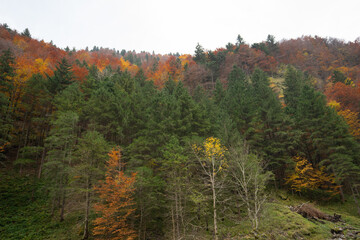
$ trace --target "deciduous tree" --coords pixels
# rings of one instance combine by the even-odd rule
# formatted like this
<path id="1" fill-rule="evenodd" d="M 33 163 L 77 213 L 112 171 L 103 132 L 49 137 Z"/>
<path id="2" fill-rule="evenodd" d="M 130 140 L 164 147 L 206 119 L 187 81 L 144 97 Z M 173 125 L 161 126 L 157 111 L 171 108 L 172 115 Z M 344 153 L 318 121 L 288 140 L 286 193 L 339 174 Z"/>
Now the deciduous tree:
<path id="1" fill-rule="evenodd" d="M 256 230 L 259 225 L 259 220 L 262 208 L 267 198 L 267 194 L 265 192 L 266 185 L 272 176 L 271 171 L 265 171 L 265 161 L 255 154 L 249 153 L 249 147 L 244 143 L 235 143 L 233 147 L 229 151 L 229 171 L 231 175 L 231 181 L 233 184 L 240 201 L 246 206 L 248 216 L 252 223 L 253 228 Z"/>
<path id="2" fill-rule="evenodd" d="M 314 168 L 310 162 L 305 158 L 297 156 L 293 158 L 296 163 L 294 173 L 288 176 L 286 183 L 290 185 L 292 189 L 298 192 L 304 192 L 308 190 L 315 190 L 320 189 L 325 190 L 335 195 L 339 193 L 339 188 L 336 184 L 334 175 L 328 174 L 325 171 L 325 167 Z"/>
<path id="3" fill-rule="evenodd" d="M 94 234 L 97 239 L 104 239 L 108 240 L 113 239 L 122 240 L 124 239 L 131 240 L 136 238 L 136 233 L 130 226 L 128 220 L 135 210 L 132 195 L 135 189 L 134 188 L 136 173 L 132 173 L 131 176 L 127 176 L 124 172 L 124 164 L 121 160 L 120 148 L 114 148 L 109 154 L 109 159 L 106 164 L 106 173 L 105 180 L 100 183 L 95 189 L 98 193 L 101 201 L 95 205 L 95 210 L 101 215 L 95 221 Z"/>
<path id="4" fill-rule="evenodd" d="M 217 211 L 217 190 L 222 186 L 221 175 L 226 168 L 227 164 L 225 157 L 225 152 L 228 150 L 221 144 L 219 139 L 212 137 L 208 137 L 201 146 L 195 145 L 193 147 L 195 155 L 198 161 L 202 168 L 212 192 L 213 213 L 214 235 L 214 239 L 217 240 L 218 238 Z"/>

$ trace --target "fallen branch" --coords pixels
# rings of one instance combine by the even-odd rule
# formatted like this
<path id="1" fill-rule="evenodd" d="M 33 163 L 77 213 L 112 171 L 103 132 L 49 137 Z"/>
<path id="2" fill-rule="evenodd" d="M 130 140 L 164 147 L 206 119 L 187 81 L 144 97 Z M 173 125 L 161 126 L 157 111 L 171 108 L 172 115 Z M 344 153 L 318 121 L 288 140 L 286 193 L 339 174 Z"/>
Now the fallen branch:
<path id="1" fill-rule="evenodd" d="M 333 216 L 326 214 L 322 212 L 311 204 L 307 203 L 303 203 L 298 206 L 294 207 L 290 207 L 291 210 L 297 213 L 310 220 L 311 219 L 313 219 L 318 221 L 321 220 L 319 219 L 333 222 L 337 222 L 342 221 L 341 219 L 341 215 L 339 215 L 335 213 L 334 214 Z M 325 222 L 319 221 L 323 223 Z"/>

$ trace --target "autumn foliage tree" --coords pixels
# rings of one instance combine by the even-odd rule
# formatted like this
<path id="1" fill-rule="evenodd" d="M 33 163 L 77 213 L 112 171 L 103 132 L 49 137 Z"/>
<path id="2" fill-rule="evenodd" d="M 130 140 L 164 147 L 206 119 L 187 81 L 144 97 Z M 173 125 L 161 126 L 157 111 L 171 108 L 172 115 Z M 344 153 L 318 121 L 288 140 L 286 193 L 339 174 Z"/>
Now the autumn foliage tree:
<path id="1" fill-rule="evenodd" d="M 354 112 L 360 112 L 360 87 L 358 86 L 353 87 L 340 82 L 335 83 L 337 84 L 331 85 L 326 89 L 325 94 L 327 96 L 328 100 L 333 100 L 337 102 L 341 103 L 341 108 L 344 109 L 348 109 Z"/>
<path id="2" fill-rule="evenodd" d="M 109 159 L 106 164 L 106 176 L 105 181 L 101 182 L 99 186 L 95 187 L 95 189 L 99 194 L 101 201 L 93 207 L 100 215 L 95 221 L 95 226 L 93 232 L 97 239 L 110 239 L 117 240 L 124 239 L 131 240 L 136 238 L 136 232 L 129 226 L 128 222 L 129 218 L 135 210 L 132 195 L 135 189 L 134 188 L 136 173 L 132 173 L 131 176 L 126 176 L 123 170 L 125 164 L 121 162 L 121 154 L 119 148 L 114 148 L 109 154 Z"/>
<path id="3" fill-rule="evenodd" d="M 290 185 L 291 189 L 292 189 L 298 192 L 304 192 L 308 190 L 314 190 L 321 189 L 326 191 L 335 195 L 339 193 L 339 186 L 335 182 L 335 176 L 325 173 L 325 167 L 315 168 L 312 165 L 307 159 L 298 156 L 294 158 L 296 164 L 294 173 L 288 177 L 286 183 Z"/>
<path id="4" fill-rule="evenodd" d="M 214 231 L 214 239 L 217 240 L 218 238 L 217 211 L 217 197 L 218 191 L 222 184 L 221 177 L 221 173 L 223 169 L 227 167 L 225 156 L 227 149 L 225 146 L 223 146 L 218 138 L 210 137 L 204 141 L 203 146 L 193 145 L 193 148 L 195 155 L 199 162 L 202 168 L 212 192 L 213 211 Z"/>
<path id="5" fill-rule="evenodd" d="M 360 139 L 360 121 L 358 117 L 360 115 L 356 112 L 354 112 L 348 109 L 343 109 L 341 108 L 341 104 L 333 100 L 329 102 L 328 101 L 328 105 L 332 107 L 337 111 L 338 115 L 342 116 L 346 122 L 349 127 L 349 130 L 352 136 L 357 139 Z"/>

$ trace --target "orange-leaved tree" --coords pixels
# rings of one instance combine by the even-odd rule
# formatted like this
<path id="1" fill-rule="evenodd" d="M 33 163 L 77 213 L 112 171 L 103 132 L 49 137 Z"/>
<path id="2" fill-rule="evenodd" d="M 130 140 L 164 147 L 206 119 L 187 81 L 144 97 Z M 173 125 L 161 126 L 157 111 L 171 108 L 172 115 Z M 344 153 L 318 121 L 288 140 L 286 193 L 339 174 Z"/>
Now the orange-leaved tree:
<path id="1" fill-rule="evenodd" d="M 334 108 L 337 111 L 338 115 L 342 116 L 348 125 L 349 127 L 349 131 L 355 139 L 360 139 L 360 119 L 358 118 L 359 114 L 359 113 L 352 111 L 349 109 L 342 109 L 342 107 L 340 103 L 335 101 L 336 100 L 331 100 L 328 104 L 329 106 Z"/>
<path id="2" fill-rule="evenodd" d="M 318 169 L 314 168 L 310 162 L 306 158 L 298 157 L 298 156 L 293 158 L 296 163 L 295 172 L 287 178 L 286 183 L 290 185 L 291 189 L 292 189 L 298 192 L 302 192 L 308 190 L 314 190 L 321 189 L 326 191 L 335 195 L 339 193 L 339 186 L 336 184 L 334 176 L 326 173 L 325 171 L 325 167 L 321 167 Z"/>
<path id="3" fill-rule="evenodd" d="M 136 173 L 132 173 L 131 176 L 126 176 L 123 170 L 124 165 L 121 161 L 121 155 L 119 147 L 112 149 L 109 154 L 109 159 L 106 165 L 106 179 L 99 184 L 101 185 L 94 188 L 98 192 L 101 201 L 94 206 L 95 210 L 101 215 L 95 221 L 95 226 L 93 232 L 97 240 L 98 239 L 107 239 L 120 240 L 124 239 L 131 240 L 136 238 L 136 232 L 128 225 L 129 218 L 135 211 L 134 207 L 135 203 L 132 196 L 135 189 L 134 186 L 136 175 Z"/>

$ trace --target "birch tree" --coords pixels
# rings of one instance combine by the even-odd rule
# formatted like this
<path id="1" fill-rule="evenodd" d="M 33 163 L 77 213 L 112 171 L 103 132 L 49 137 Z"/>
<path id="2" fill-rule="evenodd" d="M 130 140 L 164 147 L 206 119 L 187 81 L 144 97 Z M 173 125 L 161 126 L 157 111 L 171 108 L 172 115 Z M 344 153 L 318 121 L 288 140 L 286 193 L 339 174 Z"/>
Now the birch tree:
<path id="1" fill-rule="evenodd" d="M 268 171 L 264 171 L 265 163 L 260 157 L 255 154 L 249 153 L 249 147 L 244 143 L 243 145 L 239 144 L 229 150 L 229 171 L 231 176 L 232 182 L 234 185 L 239 198 L 239 201 L 246 206 L 248 216 L 252 223 L 253 228 L 256 230 L 259 225 L 259 220 L 260 214 L 267 197 L 265 190 L 266 184 L 273 174 Z"/>
<path id="2" fill-rule="evenodd" d="M 222 184 L 220 175 L 222 171 L 227 165 L 225 157 L 225 152 L 228 150 L 221 144 L 219 139 L 213 137 L 209 137 L 204 141 L 203 146 L 193 145 L 194 152 L 197 159 L 202 168 L 203 172 L 207 178 L 208 186 L 210 186 L 212 194 L 213 212 L 214 234 L 214 239 L 217 240 L 218 238 L 217 212 L 217 190 Z"/>

